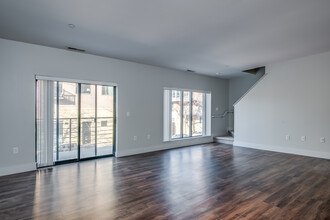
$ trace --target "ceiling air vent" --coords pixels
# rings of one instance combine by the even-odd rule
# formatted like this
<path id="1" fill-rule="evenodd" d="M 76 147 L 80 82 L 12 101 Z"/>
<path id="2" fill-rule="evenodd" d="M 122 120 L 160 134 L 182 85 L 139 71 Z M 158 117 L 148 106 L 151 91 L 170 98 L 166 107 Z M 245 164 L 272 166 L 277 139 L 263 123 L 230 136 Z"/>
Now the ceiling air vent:
<path id="1" fill-rule="evenodd" d="M 72 51 L 79 52 L 87 52 L 85 50 L 77 48 L 71 47 L 66 47 L 67 49 Z"/>
<path id="2" fill-rule="evenodd" d="M 195 73 L 195 71 L 193 70 L 188 69 L 185 71 Z"/>

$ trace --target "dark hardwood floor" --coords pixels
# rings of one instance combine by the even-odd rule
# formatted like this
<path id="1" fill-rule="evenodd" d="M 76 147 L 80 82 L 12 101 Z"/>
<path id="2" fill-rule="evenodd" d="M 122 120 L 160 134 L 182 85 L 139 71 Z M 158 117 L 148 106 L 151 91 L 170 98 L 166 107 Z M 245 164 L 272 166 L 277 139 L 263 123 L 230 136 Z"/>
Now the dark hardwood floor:
<path id="1" fill-rule="evenodd" d="M 32 172 L 0 177 L 0 219 L 128 219 L 286 219 L 330 219 L 330 160 L 321 159 L 264 151 L 242 148 L 219 144 L 208 144 L 121 158 L 109 158 L 64 165 Z"/>

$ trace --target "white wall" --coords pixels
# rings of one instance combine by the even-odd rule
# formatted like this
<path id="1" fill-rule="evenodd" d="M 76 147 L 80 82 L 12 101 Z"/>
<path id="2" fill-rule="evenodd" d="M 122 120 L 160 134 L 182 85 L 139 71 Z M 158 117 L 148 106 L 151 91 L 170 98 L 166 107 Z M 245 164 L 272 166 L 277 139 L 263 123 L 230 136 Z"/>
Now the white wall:
<path id="1" fill-rule="evenodd" d="M 228 106 L 228 81 L 220 79 L 178 71 L 91 55 L 19 42 L 0 39 L 0 101 L 1 105 L 0 112 L 0 175 L 24 171 L 34 169 L 35 154 L 34 111 L 34 78 L 35 74 L 39 75 L 77 79 L 110 82 L 118 83 L 118 142 L 117 151 L 120 156 L 193 144 L 212 142 L 212 137 L 166 143 L 162 143 L 163 115 L 163 87 L 171 87 L 204 90 L 212 92 L 212 115 L 216 106 L 223 112 Z M 212 135 L 218 135 L 226 132 L 227 121 L 212 121 Z M 13 154 L 13 148 L 19 146 L 19 154 Z M 129 118 L 125 116 L 128 111 L 132 114 Z M 151 139 L 147 141 L 147 134 L 151 134 Z M 137 136 L 138 140 L 133 142 L 133 136 Z"/>
<path id="2" fill-rule="evenodd" d="M 250 74 L 248 73 L 247 72 L 245 76 L 236 77 L 229 80 L 229 85 L 228 110 L 233 110 L 234 108 L 234 103 L 242 97 L 265 73 L 265 68 L 260 68 L 256 75 Z M 228 127 L 230 130 L 234 130 L 234 115 L 232 114 L 228 114 L 228 119 L 229 123 Z"/>
<path id="3" fill-rule="evenodd" d="M 320 54 L 289 61 L 266 66 L 266 76 L 240 101 L 235 106 L 235 145 L 305 155 L 326 158 L 330 158 L 330 52 Z M 326 143 L 320 143 L 320 137 L 326 137 Z M 306 142 L 302 142 L 300 139 L 303 135 L 307 137 Z M 285 141 L 285 135 L 291 135 L 290 141 Z"/>

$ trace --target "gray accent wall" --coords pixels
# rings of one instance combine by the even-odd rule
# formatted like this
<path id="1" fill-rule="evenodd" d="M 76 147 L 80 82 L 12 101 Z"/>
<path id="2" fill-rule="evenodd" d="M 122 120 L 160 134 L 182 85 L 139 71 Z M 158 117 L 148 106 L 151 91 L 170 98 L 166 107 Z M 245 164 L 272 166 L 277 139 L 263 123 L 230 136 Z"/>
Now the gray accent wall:
<path id="1" fill-rule="evenodd" d="M 118 156 L 122 156 L 170 148 L 194 144 L 212 142 L 212 137 L 199 138 L 169 142 L 163 142 L 163 87 L 170 87 L 212 91 L 212 115 L 218 106 L 220 113 L 228 108 L 228 80 L 194 74 L 130 62 L 98 56 L 80 53 L 14 41 L 0 39 L 0 122 L 0 175 L 20 172 L 35 169 L 35 75 L 116 83 L 118 84 L 118 123 L 117 152 Z M 211 134 L 215 136 L 225 133 L 228 124 L 227 120 L 212 120 Z M 13 147 L 19 147 L 19 154 L 13 154 Z M 150 140 L 146 139 L 148 134 L 152 135 Z M 131 112 L 128 118 L 125 112 Z M 133 140 L 133 136 L 137 136 L 137 141 Z"/>

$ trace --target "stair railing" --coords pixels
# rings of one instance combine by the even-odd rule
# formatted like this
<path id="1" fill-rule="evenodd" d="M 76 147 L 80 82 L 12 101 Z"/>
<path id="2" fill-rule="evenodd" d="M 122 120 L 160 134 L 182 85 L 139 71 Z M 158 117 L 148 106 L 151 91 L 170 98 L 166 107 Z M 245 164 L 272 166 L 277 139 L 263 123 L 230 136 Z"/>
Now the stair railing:
<path id="1" fill-rule="evenodd" d="M 232 109 L 231 111 L 227 110 L 222 113 L 224 114 L 218 115 L 213 115 L 210 117 L 215 118 L 224 118 L 227 114 L 234 113 L 234 112 Z"/>

